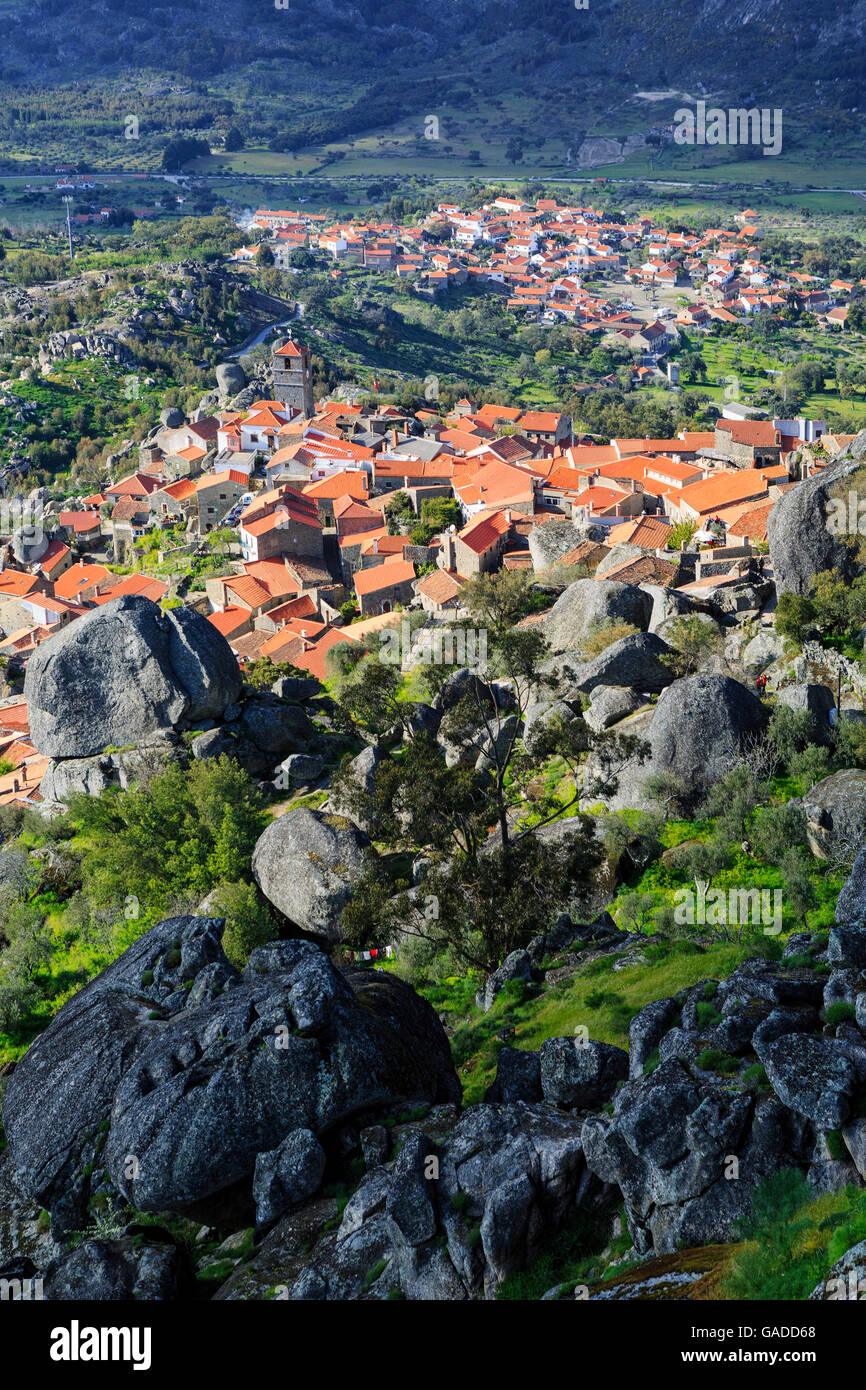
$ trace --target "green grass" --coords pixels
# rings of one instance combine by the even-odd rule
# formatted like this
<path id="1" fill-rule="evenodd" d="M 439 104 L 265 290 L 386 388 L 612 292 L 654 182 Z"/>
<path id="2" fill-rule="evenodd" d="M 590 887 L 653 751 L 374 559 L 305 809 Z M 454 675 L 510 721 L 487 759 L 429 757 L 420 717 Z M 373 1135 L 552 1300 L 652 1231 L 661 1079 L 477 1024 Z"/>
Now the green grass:
<path id="1" fill-rule="evenodd" d="M 577 1027 L 586 1026 L 592 1039 L 627 1048 L 629 1021 L 646 1003 L 671 996 L 707 977 L 724 978 L 755 951 L 748 943 L 724 943 L 705 949 L 688 942 L 652 943 L 647 948 L 654 957 L 649 963 L 612 974 L 613 956 L 585 964 L 574 977 L 538 993 L 515 981 L 501 991 L 489 1013 L 483 1014 L 472 1005 L 452 1034 L 452 1050 L 464 1087 L 465 1103 L 478 1103 L 495 1076 L 496 1058 L 503 1041 L 497 1036 L 504 1030 L 515 1029 L 507 1045 L 534 1052 L 549 1038 L 573 1036 Z"/>
<path id="2" fill-rule="evenodd" d="M 848 1186 L 843 1192 L 817 1195 L 800 1171 L 786 1170 L 763 1182 L 753 1195 L 751 1216 L 742 1223 L 738 1235 L 747 1243 L 736 1253 L 724 1284 L 725 1295 L 734 1300 L 805 1300 L 819 1281 L 825 1280 L 833 1264 L 853 1245 L 866 1238 L 866 1190 Z"/>

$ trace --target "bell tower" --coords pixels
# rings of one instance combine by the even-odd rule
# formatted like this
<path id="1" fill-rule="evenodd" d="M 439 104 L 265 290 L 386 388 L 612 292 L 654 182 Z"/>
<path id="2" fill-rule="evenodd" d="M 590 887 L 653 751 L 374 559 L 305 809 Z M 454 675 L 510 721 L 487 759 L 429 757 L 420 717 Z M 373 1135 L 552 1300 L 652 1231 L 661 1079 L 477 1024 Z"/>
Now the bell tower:
<path id="1" fill-rule="evenodd" d="M 311 355 L 308 349 L 290 339 L 273 352 L 272 361 L 274 399 L 310 418 L 314 413 Z"/>

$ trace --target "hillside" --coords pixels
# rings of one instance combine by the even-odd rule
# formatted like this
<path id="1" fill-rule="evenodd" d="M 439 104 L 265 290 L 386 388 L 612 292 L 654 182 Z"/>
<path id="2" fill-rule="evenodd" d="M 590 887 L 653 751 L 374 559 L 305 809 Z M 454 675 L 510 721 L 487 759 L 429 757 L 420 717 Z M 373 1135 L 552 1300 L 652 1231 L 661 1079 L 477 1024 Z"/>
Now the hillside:
<path id="1" fill-rule="evenodd" d="M 286 156 L 303 168 L 303 151 L 373 162 L 384 154 L 449 163 L 562 168 L 606 162 L 605 151 L 580 150 L 587 138 L 634 139 L 637 146 L 684 101 L 704 95 L 719 103 L 783 108 L 786 122 L 785 162 L 823 147 L 830 162 L 843 162 L 855 148 L 863 101 L 863 5 L 830 0 L 818 10 L 804 1 L 743 0 L 670 6 L 655 0 L 634 8 L 603 0 L 579 10 L 567 0 L 511 0 L 505 3 L 418 0 L 410 7 L 372 2 L 262 6 L 250 0 L 195 0 L 180 10 L 54 0 L 44 0 L 35 10 L 21 0 L 6 0 L 0 79 L 11 95 L 0 116 L 0 156 L 27 164 L 64 153 L 96 167 L 154 167 L 169 136 L 182 132 L 219 148 L 228 129 L 236 127 L 249 150 Z M 685 151 L 667 149 L 660 166 L 688 164 Z M 439 122 L 438 139 L 425 138 L 425 120 L 434 114 Z M 719 152 L 703 149 L 697 167 L 711 166 Z M 616 160 L 632 151 L 606 150 Z M 140 123 L 130 139 L 129 116 Z"/>

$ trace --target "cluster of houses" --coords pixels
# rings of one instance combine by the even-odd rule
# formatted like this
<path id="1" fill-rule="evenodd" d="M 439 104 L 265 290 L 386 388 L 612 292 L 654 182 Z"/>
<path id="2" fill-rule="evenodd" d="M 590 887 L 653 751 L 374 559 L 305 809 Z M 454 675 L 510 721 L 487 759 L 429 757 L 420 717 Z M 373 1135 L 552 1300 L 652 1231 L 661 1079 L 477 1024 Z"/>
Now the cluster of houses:
<path id="1" fill-rule="evenodd" d="M 310 353 L 291 338 L 273 351 L 273 398 L 162 427 L 139 446 L 135 470 L 91 496 L 48 505 L 34 534 L 0 536 L 0 656 L 6 658 L 7 698 L 0 701 L 0 755 L 14 770 L 0 776 L 0 801 L 38 799 L 41 761 L 26 737 L 26 709 L 7 682 L 43 641 L 85 613 L 123 594 L 140 594 L 158 603 L 194 601 L 228 642 L 242 666 L 269 657 L 325 679 L 332 646 L 358 640 L 408 606 L 422 608 L 432 621 L 447 621 L 464 603 L 464 587 L 475 576 L 501 569 L 533 569 L 530 536 L 535 528 L 563 518 L 595 527 L 594 536 L 558 561 L 560 577 L 602 571 L 607 579 L 700 586 L 701 573 L 669 545 L 672 525 L 686 521 L 694 534 L 689 549 L 715 546 L 739 558 L 763 550 L 769 512 L 780 495 L 831 460 L 850 438 L 829 434 L 821 421 L 720 418 L 713 429 L 662 439 L 615 439 L 603 446 L 575 436 L 571 420 L 563 413 L 459 400 L 448 414 L 313 398 Z M 173 547 L 185 555 L 219 546 L 219 568 L 188 601 L 188 582 L 128 567 L 136 539 L 155 535 L 157 558 Z M 446 499 L 455 522 L 442 528 L 419 527 L 425 502 Z"/>
<path id="2" fill-rule="evenodd" d="M 504 296 L 510 311 L 546 322 L 565 321 L 590 334 L 619 334 L 625 343 L 654 358 L 677 342 L 678 328 L 707 329 L 714 322 L 740 322 L 756 312 L 777 312 L 794 303 L 816 315 L 822 323 L 844 326 L 855 283 L 836 279 L 830 283 L 805 272 L 781 272 L 765 263 L 760 252 L 761 218 L 749 208 L 737 216 L 737 233 L 719 227 L 700 232 L 670 231 L 644 215 L 628 223 L 607 220 L 591 207 L 560 205 L 554 198 L 539 198 L 532 204 L 506 194 L 472 209 L 444 201 L 418 225 L 388 222 L 330 222 L 325 215 L 302 211 L 258 209 L 248 226 L 264 236 L 278 266 L 288 266 L 292 250 L 304 248 L 322 253 L 334 263 L 332 273 L 338 276 L 342 265 L 358 265 L 410 280 L 417 293 L 436 296 L 472 280 Z M 634 311 L 626 295 L 630 286 L 641 286 L 652 293 L 673 288 L 692 302 L 668 322 Z M 622 285 L 624 297 L 619 303 L 586 286 L 601 280 Z M 236 260 L 254 260 L 258 245 L 240 248 Z"/>

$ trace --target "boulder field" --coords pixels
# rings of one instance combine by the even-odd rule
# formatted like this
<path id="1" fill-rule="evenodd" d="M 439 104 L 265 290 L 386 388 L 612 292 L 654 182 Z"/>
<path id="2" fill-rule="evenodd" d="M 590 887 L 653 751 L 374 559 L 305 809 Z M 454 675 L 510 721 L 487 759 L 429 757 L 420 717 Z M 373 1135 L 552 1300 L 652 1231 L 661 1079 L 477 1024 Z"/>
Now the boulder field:
<path id="1" fill-rule="evenodd" d="M 492 1298 L 508 1275 L 527 1267 L 578 1208 L 603 1215 L 622 1203 L 635 1257 L 653 1259 L 731 1239 L 758 1183 L 784 1168 L 799 1167 L 818 1193 L 866 1181 L 866 933 L 862 867 L 857 864 L 830 934 L 792 936 L 780 961 L 748 960 L 723 981 L 706 980 L 645 1006 L 630 1022 L 628 1050 L 574 1036 L 547 1039 L 537 1053 L 502 1046 L 496 1076 L 483 1102 L 463 1108 L 445 1031 L 430 1006 L 390 973 L 335 966 L 311 940 L 278 940 L 255 951 L 242 974 L 229 965 L 220 947 L 221 922 L 204 916 L 170 919 L 153 928 L 67 1004 L 11 1072 L 2 1113 L 8 1144 L 0 1162 L 0 1275 L 18 1269 L 44 1278 L 49 1298 L 186 1299 L 195 1287 L 187 1255 L 143 1215 L 209 1222 L 225 1236 L 219 1301 L 279 1296 L 297 1300 Z M 540 962 L 555 949 L 573 964 L 611 952 L 625 963 L 644 943 L 604 926 L 571 927 L 564 919 L 536 954 Z M 88 1228 L 93 1210 L 116 1212 L 113 1232 Z M 852 1005 L 845 1022 L 828 1022 L 827 1009 L 842 998 Z M 337 1205 L 327 1184 L 336 1179 L 349 1196 Z M 37 1220 L 40 1206 L 50 1211 L 50 1232 Z"/>

